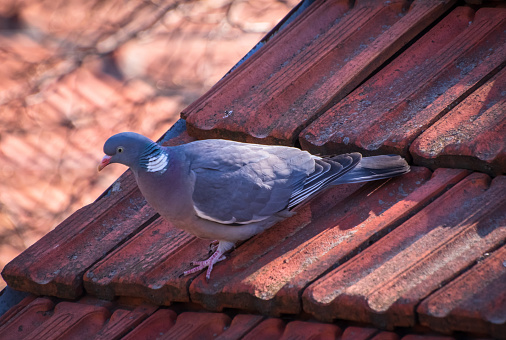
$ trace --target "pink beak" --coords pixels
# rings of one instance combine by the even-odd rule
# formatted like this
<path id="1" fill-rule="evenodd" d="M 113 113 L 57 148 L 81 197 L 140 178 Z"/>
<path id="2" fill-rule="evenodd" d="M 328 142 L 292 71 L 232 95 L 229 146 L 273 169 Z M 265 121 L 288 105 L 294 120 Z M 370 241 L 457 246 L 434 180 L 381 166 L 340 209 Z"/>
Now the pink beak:
<path id="1" fill-rule="evenodd" d="M 100 171 L 104 168 L 110 163 L 111 157 L 112 156 L 105 155 L 102 160 L 98 166 L 98 171 Z"/>

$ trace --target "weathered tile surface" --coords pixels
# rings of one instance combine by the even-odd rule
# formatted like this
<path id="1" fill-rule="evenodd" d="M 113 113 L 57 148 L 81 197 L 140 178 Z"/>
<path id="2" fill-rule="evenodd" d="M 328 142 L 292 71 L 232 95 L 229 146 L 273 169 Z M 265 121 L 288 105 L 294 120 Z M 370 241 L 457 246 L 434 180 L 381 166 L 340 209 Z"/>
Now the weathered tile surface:
<path id="1" fill-rule="evenodd" d="M 217 337 L 214 339 L 219 340 L 246 339 L 251 334 L 251 330 L 259 325 L 266 317 L 260 315 L 244 314 L 239 314 L 233 318 L 229 328 Z M 266 339 L 263 336 L 262 339 Z"/>
<path id="2" fill-rule="evenodd" d="M 64 337 L 71 339 L 91 339 L 99 330 L 103 328 L 110 316 L 110 312 L 107 308 L 99 306 L 78 304 L 78 309 L 75 303 L 67 302 L 61 302 L 55 306 L 49 319 L 36 328 L 25 337 L 24 340 L 56 339 Z"/>
<path id="3" fill-rule="evenodd" d="M 449 14 L 405 51 L 352 93 L 327 111 L 300 134 L 300 142 L 303 148 L 315 153 L 329 154 L 356 151 L 368 154 L 394 153 L 409 157 L 408 149 L 411 143 L 454 105 L 464 98 L 504 65 L 506 61 L 506 9 L 484 8 L 475 12 L 469 7 L 458 7 Z M 504 143 L 499 135 L 490 133 L 486 141 L 499 138 L 499 143 Z M 428 142 L 432 142 L 434 136 L 430 135 Z M 427 155 L 421 154 L 418 159 Z"/>
<path id="4" fill-rule="evenodd" d="M 223 313 L 207 313 L 185 312 L 179 315 L 174 326 L 166 333 L 164 335 L 163 339 L 175 339 L 173 340 L 184 339 L 210 339 L 215 337 L 226 330 L 231 323 L 231 318 Z"/>
<path id="5" fill-rule="evenodd" d="M 216 84 L 207 94 L 183 111 L 183 117 L 187 119 L 190 134 L 198 138 L 226 138 L 265 143 L 292 145 L 303 128 L 320 114 L 322 109 L 341 99 L 398 50 L 447 10 L 453 1 L 415 1 L 410 4 L 403 1 L 382 2 L 365 0 L 353 2 L 343 1 L 315 1 L 306 11 L 305 15 L 297 19 L 227 77 Z"/>
<path id="6" fill-rule="evenodd" d="M 49 319 L 50 315 L 46 313 L 54 308 L 54 303 L 50 300 L 46 298 L 36 298 L 33 296 L 26 298 L 22 301 L 14 308 L 11 309 L 8 313 L 4 314 L 0 320 L 0 338 L 7 340 L 17 340 L 25 337 L 42 324 Z"/>
<path id="7" fill-rule="evenodd" d="M 368 328 L 351 326 L 351 327 L 346 328 L 346 329 L 342 335 L 341 340 L 363 340 L 370 339 L 371 337 L 379 332 L 378 329 L 372 328 Z"/>
<path id="8" fill-rule="evenodd" d="M 245 340 L 266 339 L 271 340 L 280 339 L 282 336 L 286 325 L 284 321 L 280 319 L 276 318 L 269 318 L 263 321 L 249 332 L 244 338 Z"/>
<path id="9" fill-rule="evenodd" d="M 131 173 L 127 172 L 115 184 L 109 196 L 105 196 L 96 203 L 80 209 L 56 228 L 9 263 L 2 272 L 2 276 L 11 287 L 19 290 L 68 298 L 77 298 L 82 292 L 82 275 L 90 266 L 127 238 L 133 233 L 143 228 L 144 224 L 152 219 L 155 213 L 147 204 L 138 189 Z"/>
<path id="10" fill-rule="evenodd" d="M 324 323 L 313 320 L 306 321 L 265 317 L 260 315 L 243 314 L 175 311 L 169 308 L 161 308 L 146 304 L 106 301 L 88 297 L 75 302 L 66 302 L 31 296 L 21 302 L 12 309 L 12 313 L 7 314 L 0 318 L 0 339 L 26 339 L 127 339 L 131 340 L 192 339 L 248 340 L 289 339 L 331 339 L 354 340 L 366 339 L 383 340 L 398 340 L 402 337 L 394 332 L 383 331 L 372 327 L 351 326 L 344 323 L 336 324 Z M 435 340 L 440 339 L 454 339 L 450 337 L 436 336 L 436 332 L 428 333 L 426 329 L 421 335 L 402 329 L 403 339 Z"/>
<path id="11" fill-rule="evenodd" d="M 506 70 L 505 68 L 474 92 L 417 138 L 409 149 L 415 163 L 433 168 L 446 166 L 471 169 L 489 173 L 493 175 L 506 174 Z M 506 23 L 506 8 L 503 15 Z M 506 40 L 506 34 L 504 34 L 503 45 Z M 506 47 L 504 54 L 506 61 Z"/>
<path id="12" fill-rule="evenodd" d="M 160 217 L 122 246 L 92 267 L 84 276 L 84 284 L 87 292 L 102 298 L 112 299 L 116 296 L 123 296 L 142 297 L 158 304 L 169 304 L 174 301 L 189 302 L 187 287 L 193 276 L 181 277 L 184 271 L 189 269 L 191 262 L 207 256 L 209 249 L 209 241 L 200 240 L 184 231 L 175 228 L 161 218 Z"/>
<path id="13" fill-rule="evenodd" d="M 473 264 L 485 253 L 501 245 L 506 239 L 506 228 L 503 220 L 494 218 L 498 211 L 504 210 L 506 183 L 506 177 L 498 177 L 491 181 L 488 175 L 473 173 L 461 181 L 446 193 L 394 230 L 371 246 L 312 285 L 304 292 L 303 299 L 304 309 L 317 317 L 328 320 L 335 318 L 339 318 L 370 323 L 384 327 L 415 325 L 415 308 L 419 302 L 433 291 L 454 278 Z"/>
<path id="14" fill-rule="evenodd" d="M 383 183 L 371 183 L 357 190 L 346 193 L 346 186 L 331 189 L 326 195 L 318 197 L 299 210 L 297 215 L 277 225 L 247 241 L 230 254 L 230 258 L 220 263 L 214 268 L 210 283 L 206 282 L 203 274 L 196 278 L 190 286 L 191 300 L 199 303 L 209 310 L 221 310 L 225 308 L 235 308 L 241 310 L 250 310 L 266 314 L 277 315 L 285 313 L 296 314 L 301 313 L 300 296 L 307 285 L 329 270 L 338 266 L 401 223 L 464 176 L 467 172 L 459 170 L 438 170 L 429 181 L 430 172 L 423 168 L 413 168 L 412 173 Z M 333 202 L 332 208 L 322 206 L 322 202 Z"/>
<path id="15" fill-rule="evenodd" d="M 124 337 L 122 338 L 125 340 L 139 340 L 137 339 L 153 340 L 158 339 L 166 333 L 170 329 L 174 326 L 177 315 L 174 311 L 167 309 L 160 309 L 154 313 L 148 318 Z"/>
<path id="16" fill-rule="evenodd" d="M 479 259 L 478 263 L 469 270 L 431 295 L 421 303 L 417 310 L 421 324 L 441 332 L 458 331 L 470 332 L 480 334 L 490 334 L 497 339 L 506 339 L 506 245 L 497 250 L 483 255 L 483 259 Z M 506 229 L 506 206 L 503 200 L 503 206 L 489 215 L 488 220 L 480 221 L 483 236 L 491 231 L 494 225 L 500 225 Z"/>
<path id="17" fill-rule="evenodd" d="M 158 307 L 153 305 L 141 305 L 132 310 L 118 309 L 112 314 L 108 322 L 94 337 L 95 340 L 113 340 L 120 339 L 139 324 L 156 311 Z"/>

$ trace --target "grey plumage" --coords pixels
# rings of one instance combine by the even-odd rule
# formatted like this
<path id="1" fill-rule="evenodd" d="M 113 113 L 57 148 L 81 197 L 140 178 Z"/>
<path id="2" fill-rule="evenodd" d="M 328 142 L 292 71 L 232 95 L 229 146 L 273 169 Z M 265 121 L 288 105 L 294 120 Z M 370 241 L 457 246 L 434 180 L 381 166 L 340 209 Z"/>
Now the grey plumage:
<path id="1" fill-rule="evenodd" d="M 292 209 L 332 185 L 368 181 L 391 177 L 409 172 L 409 167 L 404 159 L 395 155 L 376 156 L 363 158 L 358 152 L 328 157 L 318 157 L 296 148 L 242 143 L 225 140 L 204 140 L 173 147 L 162 147 L 143 136 L 133 133 L 121 133 L 110 138 L 104 145 L 105 156 L 99 166 L 99 170 L 111 163 L 120 163 L 131 167 L 141 191 L 150 205 L 173 224 L 202 238 L 219 240 L 216 251 L 208 260 L 195 263 L 198 267 L 188 270 L 185 274 L 192 273 L 207 267 L 207 279 L 215 263 L 224 259 L 223 255 L 238 241 L 247 239 L 293 214 Z"/>

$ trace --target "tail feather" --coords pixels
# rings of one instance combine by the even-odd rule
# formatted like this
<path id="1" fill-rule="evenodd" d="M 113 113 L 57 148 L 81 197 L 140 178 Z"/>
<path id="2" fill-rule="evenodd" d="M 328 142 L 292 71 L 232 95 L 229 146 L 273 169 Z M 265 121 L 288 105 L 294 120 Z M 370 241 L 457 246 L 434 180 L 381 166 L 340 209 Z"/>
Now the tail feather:
<path id="1" fill-rule="evenodd" d="M 409 172 L 410 168 L 405 159 L 398 155 L 380 155 L 378 156 L 364 157 L 358 165 L 354 169 L 340 177 L 331 183 L 331 185 L 362 182 L 383 179 L 401 175 Z"/>

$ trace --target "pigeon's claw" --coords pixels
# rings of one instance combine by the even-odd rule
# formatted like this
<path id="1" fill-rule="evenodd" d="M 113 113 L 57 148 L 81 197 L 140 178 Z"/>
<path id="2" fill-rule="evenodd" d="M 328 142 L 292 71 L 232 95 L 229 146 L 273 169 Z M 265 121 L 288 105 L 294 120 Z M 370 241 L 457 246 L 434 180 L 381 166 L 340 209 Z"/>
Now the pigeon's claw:
<path id="1" fill-rule="evenodd" d="M 215 264 L 226 259 L 226 257 L 218 248 L 207 260 L 201 261 L 192 262 L 192 265 L 198 266 L 184 272 L 185 276 L 199 271 L 203 269 L 207 268 L 206 277 L 208 281 L 214 265 Z"/>

